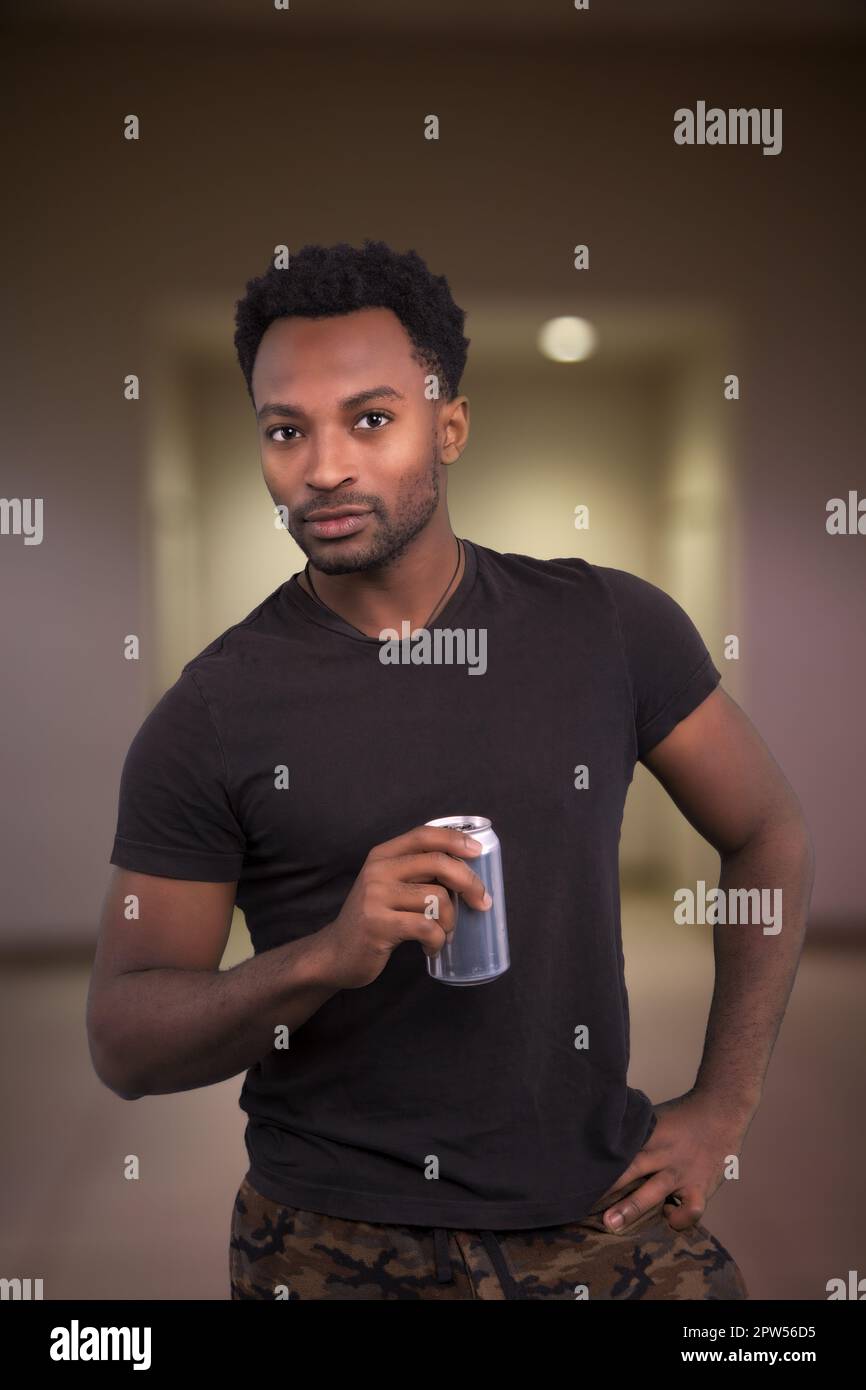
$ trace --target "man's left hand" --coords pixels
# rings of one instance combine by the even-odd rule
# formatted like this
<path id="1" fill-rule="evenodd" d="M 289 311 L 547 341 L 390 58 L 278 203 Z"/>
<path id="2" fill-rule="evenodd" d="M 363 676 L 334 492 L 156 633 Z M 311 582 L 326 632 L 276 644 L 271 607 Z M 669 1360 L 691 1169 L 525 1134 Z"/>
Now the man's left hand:
<path id="1" fill-rule="evenodd" d="M 620 1234 L 650 1207 L 664 1199 L 664 1214 L 673 1229 L 683 1230 L 700 1220 L 710 1198 L 723 1181 L 725 1165 L 732 1155 L 738 1155 L 755 1108 L 740 1110 L 732 1114 L 710 1097 L 690 1092 L 654 1106 L 657 1123 L 645 1146 L 637 1153 L 629 1166 L 606 1192 L 606 1196 L 644 1174 L 649 1175 L 647 1181 L 605 1211 L 603 1217 L 605 1226 Z"/>

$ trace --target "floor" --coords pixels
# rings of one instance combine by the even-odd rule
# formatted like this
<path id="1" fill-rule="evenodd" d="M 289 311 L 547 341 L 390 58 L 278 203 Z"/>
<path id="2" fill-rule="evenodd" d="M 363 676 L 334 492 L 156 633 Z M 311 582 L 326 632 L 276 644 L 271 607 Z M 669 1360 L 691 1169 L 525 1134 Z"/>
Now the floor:
<path id="1" fill-rule="evenodd" d="M 227 1245 L 232 1200 L 246 1167 L 239 1077 L 202 1090 L 123 1102 L 101 1085 L 91 1069 L 83 1023 L 89 963 L 11 964 L 4 970 L 0 996 L 5 1066 L 0 1080 L 4 1125 L 0 1211 L 0 1277 L 43 1278 L 45 1299 L 227 1299 Z M 773 1058 L 763 1101 L 746 1140 L 740 1180 L 724 1183 L 712 1199 L 703 1221 L 734 1255 L 755 1299 L 824 1299 L 827 1279 L 866 1269 L 863 1139 L 864 1055 L 862 1024 L 866 953 L 849 946 L 807 948 Z M 647 895 L 623 894 L 623 936 L 632 1015 L 631 1081 L 658 1102 L 689 1088 L 699 1059 L 712 982 L 711 928 L 671 926 L 670 907 Z M 238 913 L 223 965 L 231 965 L 251 953 L 242 918 Z M 140 1181 L 126 1181 L 122 1171 L 130 1154 L 139 1158 Z"/>

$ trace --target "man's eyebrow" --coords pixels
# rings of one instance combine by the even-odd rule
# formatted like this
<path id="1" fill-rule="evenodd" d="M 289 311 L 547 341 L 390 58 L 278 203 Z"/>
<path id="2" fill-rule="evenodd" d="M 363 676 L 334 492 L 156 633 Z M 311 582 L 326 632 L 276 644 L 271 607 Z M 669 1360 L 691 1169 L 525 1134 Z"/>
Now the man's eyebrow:
<path id="1" fill-rule="evenodd" d="M 404 400 L 404 395 L 389 385 L 380 385 L 356 393 L 338 402 L 339 408 L 345 411 L 357 408 L 371 400 L 386 398 Z M 301 406 L 286 402 L 273 402 L 264 404 L 257 412 L 257 422 L 269 414 L 286 417 L 291 416 L 304 416 L 305 412 Z"/>

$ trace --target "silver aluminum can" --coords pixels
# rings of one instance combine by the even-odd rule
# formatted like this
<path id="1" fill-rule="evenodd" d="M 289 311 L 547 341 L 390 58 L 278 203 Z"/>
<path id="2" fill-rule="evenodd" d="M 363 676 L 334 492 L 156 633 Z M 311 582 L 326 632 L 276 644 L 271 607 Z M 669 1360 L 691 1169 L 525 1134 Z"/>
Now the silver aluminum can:
<path id="1" fill-rule="evenodd" d="M 455 911 L 455 927 L 449 940 L 435 956 L 427 957 L 427 971 L 434 980 L 454 985 L 476 985 L 491 981 L 509 969 L 510 963 L 500 844 L 489 819 L 481 816 L 466 815 L 444 817 L 426 822 L 427 825 L 457 829 L 477 840 L 482 846 L 482 853 L 474 858 L 460 857 L 481 879 L 493 901 L 489 909 L 473 909 L 453 890 L 448 889 Z"/>

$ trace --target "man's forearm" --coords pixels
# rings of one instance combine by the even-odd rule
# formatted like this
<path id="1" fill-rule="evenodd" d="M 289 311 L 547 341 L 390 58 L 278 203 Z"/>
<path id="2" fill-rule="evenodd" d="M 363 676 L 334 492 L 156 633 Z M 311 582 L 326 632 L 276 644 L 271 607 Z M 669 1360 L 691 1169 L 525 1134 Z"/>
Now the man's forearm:
<path id="1" fill-rule="evenodd" d="M 715 983 L 703 1055 L 693 1090 L 709 1097 L 724 1111 L 748 1124 L 759 1103 L 770 1058 L 792 988 L 802 948 L 813 882 L 814 856 L 805 822 L 794 821 L 764 831 L 736 852 L 722 856 L 719 884 L 727 902 L 729 888 L 770 889 L 781 889 L 782 927 L 776 934 L 765 934 L 761 922 L 715 924 L 714 930 Z"/>
<path id="2" fill-rule="evenodd" d="M 215 1084 L 251 1067 L 274 1047 L 277 1026 L 296 1030 L 338 990 L 327 983 L 327 955 L 319 932 L 268 951 L 224 971 L 157 968 L 117 975 L 102 1008 L 103 1023 L 92 1027 L 94 1064 L 102 1080 L 124 1098 L 134 1099 L 147 1094 L 164 1094 Z"/>

